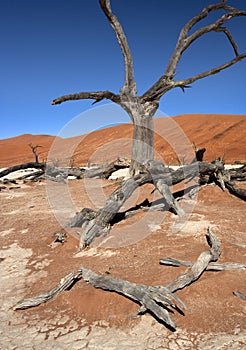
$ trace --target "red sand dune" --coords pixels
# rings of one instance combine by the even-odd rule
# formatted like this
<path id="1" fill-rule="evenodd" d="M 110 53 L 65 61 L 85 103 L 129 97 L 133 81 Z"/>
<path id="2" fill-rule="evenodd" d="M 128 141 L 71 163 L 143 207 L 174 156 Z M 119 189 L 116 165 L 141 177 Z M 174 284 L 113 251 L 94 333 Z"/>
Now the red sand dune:
<path id="1" fill-rule="evenodd" d="M 218 156 L 224 156 L 226 163 L 233 163 L 236 161 L 246 162 L 246 115 L 209 115 L 198 114 L 194 115 L 182 115 L 174 117 L 162 118 L 155 119 L 155 132 L 156 130 L 155 142 L 156 158 L 161 158 L 164 162 L 172 164 L 187 163 L 192 160 L 193 154 L 192 146 L 193 142 L 199 147 L 206 147 L 205 160 L 211 161 Z M 8 139 L 0 140 L 0 168 L 35 160 L 28 144 L 39 145 L 43 147 L 38 149 L 40 161 L 47 158 L 49 162 L 53 162 L 57 161 L 61 164 L 72 164 L 80 166 L 85 165 L 89 162 L 99 164 L 108 161 L 115 160 L 118 156 L 125 157 L 130 157 L 131 151 L 132 124 L 125 124 L 99 130 L 82 136 L 64 139 L 57 137 L 46 135 L 32 135 L 26 134 Z"/>

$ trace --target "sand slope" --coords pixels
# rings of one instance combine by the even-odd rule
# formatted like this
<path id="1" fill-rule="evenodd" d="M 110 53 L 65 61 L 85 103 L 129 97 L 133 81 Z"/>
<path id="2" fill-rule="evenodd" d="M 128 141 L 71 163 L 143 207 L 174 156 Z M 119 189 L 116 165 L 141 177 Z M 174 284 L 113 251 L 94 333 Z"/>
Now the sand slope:
<path id="1" fill-rule="evenodd" d="M 182 115 L 174 117 L 162 118 L 155 119 L 155 129 L 156 133 L 155 142 L 156 157 L 159 157 L 167 163 L 174 164 L 190 161 L 193 156 L 192 145 L 194 141 L 198 147 L 207 147 L 205 159 L 210 161 L 219 156 L 224 156 L 227 164 L 236 161 L 246 162 L 246 115 L 209 115 L 197 114 L 195 115 Z M 130 157 L 131 152 L 132 124 L 124 124 L 100 130 L 88 134 L 77 137 L 62 139 L 58 137 L 47 135 L 34 135 L 26 134 L 8 139 L 0 140 L 0 167 L 4 167 L 33 160 L 33 155 L 29 146 L 30 143 L 43 146 L 39 150 L 40 156 L 40 160 L 49 158 L 49 161 L 58 161 L 62 162 L 67 161 L 68 165 L 73 161 L 74 165 L 86 165 L 89 159 L 91 163 L 100 163 L 113 160 L 120 156 Z M 49 154 L 50 147 L 54 141 L 52 152 Z"/>

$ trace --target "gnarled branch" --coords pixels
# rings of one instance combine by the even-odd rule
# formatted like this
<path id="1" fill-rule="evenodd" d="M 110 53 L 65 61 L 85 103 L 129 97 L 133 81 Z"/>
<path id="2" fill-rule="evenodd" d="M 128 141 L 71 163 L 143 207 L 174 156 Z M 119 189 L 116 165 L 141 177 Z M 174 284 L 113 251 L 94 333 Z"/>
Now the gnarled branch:
<path id="1" fill-rule="evenodd" d="M 57 98 L 53 100 L 51 104 L 54 105 L 62 103 L 67 101 L 74 100 L 88 99 L 92 99 L 96 100 L 92 103 L 94 104 L 104 99 L 108 99 L 112 101 L 117 103 L 119 100 L 119 96 L 115 94 L 108 90 L 104 90 L 106 91 L 88 92 L 82 92 L 71 94 L 65 95 Z"/>
<path id="2" fill-rule="evenodd" d="M 186 88 L 188 84 L 190 84 L 197 80 L 219 72 L 223 69 L 227 68 L 246 57 L 246 53 L 239 54 L 236 42 L 228 29 L 221 26 L 226 22 L 235 17 L 246 16 L 246 11 L 242 11 L 226 5 L 226 2 L 222 1 L 220 3 L 208 6 L 201 12 L 190 20 L 181 30 L 175 49 L 171 57 L 164 73 L 154 85 L 143 94 L 142 98 L 145 100 L 151 100 L 160 99 L 161 96 L 169 90 L 176 87 Z M 236 58 L 222 65 L 215 68 L 194 76 L 190 78 L 178 81 L 173 80 L 176 70 L 178 64 L 184 51 L 195 41 L 202 36 L 212 31 L 219 32 L 223 32 L 226 36 L 235 53 Z M 190 35 L 189 32 L 197 23 L 206 17 L 212 12 L 217 10 L 224 10 L 228 12 L 222 15 L 218 20 L 211 24 L 202 27 Z"/>
<path id="3" fill-rule="evenodd" d="M 135 96 L 136 92 L 136 84 L 134 79 L 133 66 L 132 57 L 130 49 L 127 40 L 126 36 L 120 23 L 117 18 L 112 12 L 110 4 L 110 0 L 99 0 L 101 7 L 113 29 L 116 35 L 117 39 L 122 51 L 124 57 L 125 77 L 125 82 L 124 87 L 122 91 L 125 90 L 130 94 Z"/>
<path id="4" fill-rule="evenodd" d="M 245 58 L 246 58 L 246 53 L 245 53 L 238 56 L 226 63 L 212 69 L 199 74 L 192 76 L 194 77 L 187 78 L 183 80 L 173 82 L 173 87 L 181 87 L 181 88 L 198 80 L 218 73 L 222 70 L 226 69 Z"/>

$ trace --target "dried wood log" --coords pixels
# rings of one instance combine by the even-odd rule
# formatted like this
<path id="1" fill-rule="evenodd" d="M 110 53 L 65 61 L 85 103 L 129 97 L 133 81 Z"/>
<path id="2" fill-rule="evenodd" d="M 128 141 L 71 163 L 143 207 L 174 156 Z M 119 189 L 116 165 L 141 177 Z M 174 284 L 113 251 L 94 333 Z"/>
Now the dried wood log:
<path id="1" fill-rule="evenodd" d="M 211 247 L 209 251 L 201 253 L 196 262 L 189 267 L 188 268 L 185 273 L 179 276 L 168 284 L 165 286 L 171 291 L 169 292 L 174 292 L 187 286 L 198 279 L 205 270 L 206 270 L 209 263 L 217 261 L 221 253 L 221 249 L 220 242 L 216 236 L 213 233 L 210 228 L 208 228 L 207 239 L 209 246 Z"/>
<path id="2" fill-rule="evenodd" d="M 22 170 L 30 168 L 41 169 L 45 170 L 45 164 L 43 163 L 29 162 L 27 163 L 21 164 L 13 166 L 1 171 L 0 174 L 0 178 L 6 176 L 11 173 L 20 170 Z"/>
<path id="3" fill-rule="evenodd" d="M 246 295 L 241 293 L 237 291 L 234 291 L 233 293 L 234 295 L 239 297 L 244 300 L 246 300 Z"/>
<path id="4" fill-rule="evenodd" d="M 88 169 L 85 171 L 84 176 L 86 178 L 106 178 L 110 176 L 115 170 L 116 172 L 116 168 L 113 163 L 109 163 L 111 164 L 107 164 L 103 165 L 100 167 Z"/>
<path id="5" fill-rule="evenodd" d="M 234 270 L 246 270 L 246 264 L 243 264 L 231 262 L 227 262 L 225 263 L 209 263 L 209 264 L 206 269 L 206 271 L 215 271 Z M 171 257 L 166 257 L 168 258 L 160 259 L 160 263 L 161 265 L 165 265 L 177 267 L 183 266 L 190 267 L 194 264 L 193 263 L 188 261 L 179 260 Z"/>
<path id="6" fill-rule="evenodd" d="M 76 213 L 76 214 L 73 218 L 66 226 L 67 227 L 82 227 L 84 223 L 86 223 L 94 219 L 98 214 L 98 212 L 92 209 L 88 208 L 83 208 L 80 212 Z"/>
<path id="7" fill-rule="evenodd" d="M 76 281 L 80 279 L 80 278 L 79 274 L 75 274 L 74 272 L 71 272 L 60 280 L 60 282 L 51 290 L 47 292 L 41 294 L 35 297 L 24 299 L 19 302 L 14 306 L 14 310 L 23 309 L 24 309 L 37 306 L 48 301 L 52 299 L 61 292 L 70 288 Z"/>
<path id="8" fill-rule="evenodd" d="M 221 250 L 219 240 L 210 229 L 208 229 L 207 240 L 210 247 L 210 251 L 201 253 L 196 262 L 194 264 L 185 262 L 185 264 L 188 268 L 185 273 L 176 278 L 165 286 L 148 286 L 140 284 L 136 284 L 128 281 L 107 276 L 100 276 L 88 269 L 80 267 L 77 273 L 72 272 L 63 278 L 55 288 L 48 292 L 32 298 L 25 299 L 19 302 L 14 306 L 14 310 L 27 308 L 36 306 L 46 302 L 52 299 L 59 293 L 72 287 L 78 281 L 82 278 L 96 288 L 116 292 L 140 304 L 140 308 L 139 312 L 149 311 L 159 320 L 172 330 L 176 329 L 175 323 L 169 314 L 170 306 L 183 314 L 182 309 L 186 309 L 185 304 L 173 293 L 189 285 L 198 279 L 205 270 L 209 270 L 208 266 L 210 263 L 215 266 L 220 264 L 212 264 L 219 258 Z M 179 266 L 184 264 L 184 262 L 169 258 L 169 262 L 174 262 Z M 243 294 L 235 291 L 234 294 L 243 298 L 246 298 Z"/>
<path id="9" fill-rule="evenodd" d="M 83 279 L 89 283 L 96 288 L 99 288 L 104 290 L 113 291 L 123 295 L 137 302 L 146 309 L 152 313 L 156 316 L 158 320 L 163 322 L 169 327 L 174 330 L 176 329 L 176 326 L 165 307 L 173 307 L 176 309 L 180 309 L 170 300 L 172 297 L 176 302 L 177 300 L 176 296 L 174 299 L 172 294 L 167 289 L 158 290 L 158 288 L 153 287 L 149 287 L 145 285 L 138 285 L 134 283 L 128 281 L 110 277 L 106 276 L 100 276 L 96 274 L 92 271 L 81 267 L 80 269 Z"/>
<path id="10" fill-rule="evenodd" d="M 230 179 L 233 180 L 242 181 L 246 181 L 246 164 L 243 165 L 239 168 L 237 168 L 229 169 L 228 172 L 230 175 Z"/>
<path id="11" fill-rule="evenodd" d="M 246 201 L 246 190 L 238 187 L 238 186 L 235 185 L 233 181 L 225 181 L 225 187 L 228 189 L 230 193 L 243 200 Z"/>
<path id="12" fill-rule="evenodd" d="M 66 177 L 70 176 L 74 176 L 78 179 L 82 179 L 83 178 L 85 173 L 85 169 L 81 168 L 77 168 L 73 167 L 74 168 L 64 168 L 64 170 L 63 171 Z"/>
<path id="13" fill-rule="evenodd" d="M 35 171 L 31 173 L 27 174 L 17 178 L 19 180 L 26 180 L 33 181 L 37 179 L 44 174 L 44 170 L 38 170 L 36 171 Z"/>
<path id="14" fill-rule="evenodd" d="M 100 167 L 88 169 L 84 172 L 83 177 L 88 178 L 94 178 L 96 177 L 108 179 L 111 175 L 111 174 L 117 170 L 127 168 L 130 166 L 130 162 L 128 159 L 122 158 L 118 158 L 117 160 L 108 164 L 105 164 Z"/>
<path id="15" fill-rule="evenodd" d="M 62 175 L 54 176 L 56 177 L 45 174 L 43 178 L 46 180 L 49 180 L 55 182 L 62 183 L 66 183 L 66 181 Z"/>

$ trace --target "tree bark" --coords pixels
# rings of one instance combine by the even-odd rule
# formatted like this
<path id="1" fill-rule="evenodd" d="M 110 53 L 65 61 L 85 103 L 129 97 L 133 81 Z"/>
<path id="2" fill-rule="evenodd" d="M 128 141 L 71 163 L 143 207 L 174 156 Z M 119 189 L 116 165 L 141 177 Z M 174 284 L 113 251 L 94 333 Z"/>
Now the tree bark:
<path id="1" fill-rule="evenodd" d="M 147 115 L 143 116 L 137 114 L 134 118 L 134 128 L 132 146 L 132 158 L 130 170 L 130 175 L 132 176 L 136 175 L 140 173 L 143 165 L 147 161 L 154 159 L 154 127 L 153 118 Z"/>

